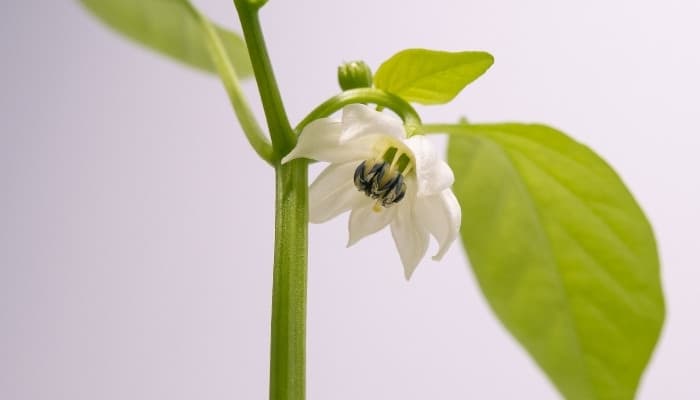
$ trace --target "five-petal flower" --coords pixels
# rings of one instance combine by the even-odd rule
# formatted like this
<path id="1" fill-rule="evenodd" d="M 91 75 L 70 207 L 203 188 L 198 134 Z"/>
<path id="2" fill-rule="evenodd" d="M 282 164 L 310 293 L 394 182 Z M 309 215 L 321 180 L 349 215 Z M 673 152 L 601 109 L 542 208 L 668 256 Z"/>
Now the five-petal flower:
<path id="1" fill-rule="evenodd" d="M 310 223 L 322 223 L 350 209 L 348 246 L 389 225 L 404 268 L 406 280 L 410 277 L 428 249 L 429 235 L 435 236 L 440 248 L 433 259 L 440 260 L 458 235 L 461 221 L 461 209 L 451 189 L 454 177 L 450 168 L 438 155 L 431 143 L 425 136 L 417 135 L 407 138 L 402 121 L 391 115 L 376 111 L 362 104 L 344 106 L 340 122 L 329 118 L 321 118 L 307 125 L 300 135 L 296 147 L 284 158 L 283 163 L 299 157 L 329 162 L 329 166 L 320 174 L 310 187 Z"/>

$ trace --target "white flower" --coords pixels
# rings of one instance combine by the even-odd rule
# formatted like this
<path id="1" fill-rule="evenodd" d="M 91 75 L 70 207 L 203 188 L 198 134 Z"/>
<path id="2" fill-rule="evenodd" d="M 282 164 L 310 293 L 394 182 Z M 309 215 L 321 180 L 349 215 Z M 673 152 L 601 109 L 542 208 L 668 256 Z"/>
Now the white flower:
<path id="1" fill-rule="evenodd" d="M 438 157 L 437 152 L 426 137 L 418 135 L 407 138 L 402 122 L 398 118 L 376 111 L 366 105 L 355 104 L 344 107 L 341 121 L 324 118 L 313 121 L 300 134 L 297 146 L 281 161 L 285 162 L 297 158 L 308 158 L 331 163 L 310 186 L 310 223 L 322 223 L 350 209 L 348 246 L 389 225 L 405 271 L 406 280 L 410 277 L 427 250 L 429 242 L 429 234 L 435 237 L 440 247 L 433 259 L 440 260 L 458 235 L 461 221 L 461 209 L 451 189 L 455 177 L 448 165 Z"/>

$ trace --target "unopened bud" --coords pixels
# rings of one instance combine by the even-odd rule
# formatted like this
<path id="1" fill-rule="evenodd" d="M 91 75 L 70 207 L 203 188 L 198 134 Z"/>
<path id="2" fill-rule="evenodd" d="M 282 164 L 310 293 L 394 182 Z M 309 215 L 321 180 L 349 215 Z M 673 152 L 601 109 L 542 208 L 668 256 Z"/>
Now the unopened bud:
<path id="1" fill-rule="evenodd" d="M 359 88 L 367 88 L 372 86 L 372 73 L 370 68 L 362 61 L 353 61 L 342 64 L 338 68 L 338 81 L 342 90 L 347 90 Z"/>

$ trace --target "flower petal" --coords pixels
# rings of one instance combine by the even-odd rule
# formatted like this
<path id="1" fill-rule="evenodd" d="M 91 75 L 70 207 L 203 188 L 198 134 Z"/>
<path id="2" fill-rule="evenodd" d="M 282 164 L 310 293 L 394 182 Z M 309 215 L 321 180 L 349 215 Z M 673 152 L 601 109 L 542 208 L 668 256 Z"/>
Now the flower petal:
<path id="1" fill-rule="evenodd" d="M 366 199 L 365 195 L 357 190 L 353 181 L 353 176 L 357 165 L 355 161 L 342 164 L 332 164 L 321 173 L 312 184 L 309 189 L 309 221 L 312 223 L 322 223 L 336 216 L 357 206 L 361 201 Z"/>
<path id="2" fill-rule="evenodd" d="M 439 245 L 439 251 L 431 258 L 437 261 L 441 259 L 458 236 L 461 224 L 461 209 L 459 204 L 451 189 L 447 189 L 439 194 L 417 198 L 415 206 L 415 214 L 419 223 L 429 231 L 436 239 Z"/>
<path id="3" fill-rule="evenodd" d="M 367 197 L 367 201 L 363 206 L 353 209 L 350 215 L 348 228 L 349 230 L 349 240 L 347 246 L 351 246 L 363 238 L 380 230 L 387 226 L 394 217 L 396 211 L 396 207 L 385 208 L 380 206 L 379 211 L 373 210 L 375 201 Z"/>
<path id="4" fill-rule="evenodd" d="M 370 107 L 363 104 L 351 104 L 343 107 L 342 122 L 342 132 L 341 136 L 343 141 L 371 134 L 381 134 L 390 136 L 399 139 L 404 139 L 406 135 L 403 123 L 399 118 L 393 115 L 377 111 Z"/>
<path id="5" fill-rule="evenodd" d="M 451 169 L 439 156 L 431 141 L 423 135 L 416 135 L 409 138 L 405 141 L 406 145 L 411 149 L 415 158 L 418 193 L 419 197 L 437 194 L 450 187 L 454 182 L 454 175 Z"/>
<path id="6" fill-rule="evenodd" d="M 406 279 L 408 280 L 427 251 L 429 242 L 429 237 L 427 232 L 420 224 L 417 220 L 414 214 L 414 209 L 413 198 L 405 198 L 405 204 L 399 204 L 396 216 L 391 224 L 391 232 L 401 259 L 404 269 Z"/>
<path id="7" fill-rule="evenodd" d="M 297 158 L 306 158 L 334 163 L 342 163 L 354 160 L 358 160 L 367 159 L 373 157 L 373 143 L 369 143 L 367 140 L 360 142 L 351 142 L 345 143 L 341 139 L 342 128 L 341 123 L 330 118 L 322 118 L 312 122 L 307 125 L 299 136 L 296 146 L 282 160 L 282 164 Z"/>

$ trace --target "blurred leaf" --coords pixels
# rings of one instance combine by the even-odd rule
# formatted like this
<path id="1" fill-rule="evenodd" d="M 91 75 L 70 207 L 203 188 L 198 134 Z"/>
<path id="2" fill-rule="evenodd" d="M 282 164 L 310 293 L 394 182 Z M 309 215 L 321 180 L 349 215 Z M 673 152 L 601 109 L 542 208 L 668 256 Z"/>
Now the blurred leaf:
<path id="1" fill-rule="evenodd" d="M 216 74 L 216 70 L 210 58 L 203 29 L 192 7 L 187 0 L 79 0 L 82 4 L 103 22 L 122 34 L 148 47 L 189 65 Z M 221 38 L 227 53 L 239 77 L 252 76 L 252 69 L 244 41 L 239 35 L 216 26 L 217 32 Z"/>
<path id="2" fill-rule="evenodd" d="M 652 230 L 643 213 L 616 173 L 595 153 L 558 131 L 542 125 L 499 124 L 495 125 L 455 125 L 446 127 L 450 134 L 448 157 L 456 177 L 454 188 L 463 212 L 462 238 L 475 274 L 490 305 L 506 327 L 528 351 L 567 399 L 633 399 L 643 370 L 650 358 L 664 320 L 664 302 L 660 283 L 659 262 Z"/>
<path id="3" fill-rule="evenodd" d="M 382 64 L 377 71 L 374 77 L 374 83 L 376 87 L 397 95 L 410 102 L 425 104 L 440 104 L 449 102 L 467 85 L 483 74 L 493 63 L 493 56 L 485 52 L 450 52 L 421 49 L 407 49 L 396 54 Z"/>

